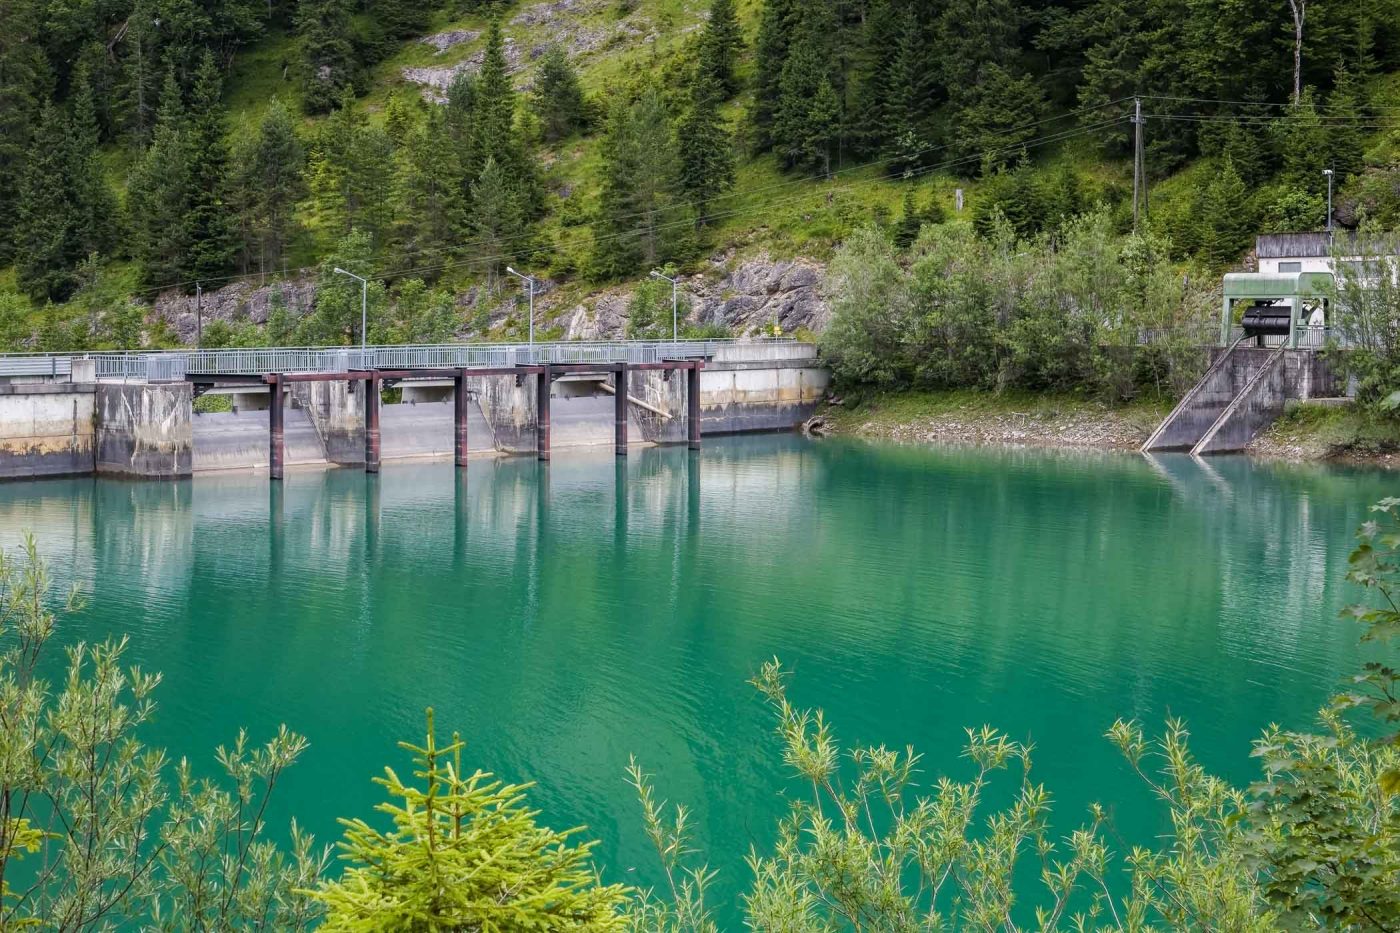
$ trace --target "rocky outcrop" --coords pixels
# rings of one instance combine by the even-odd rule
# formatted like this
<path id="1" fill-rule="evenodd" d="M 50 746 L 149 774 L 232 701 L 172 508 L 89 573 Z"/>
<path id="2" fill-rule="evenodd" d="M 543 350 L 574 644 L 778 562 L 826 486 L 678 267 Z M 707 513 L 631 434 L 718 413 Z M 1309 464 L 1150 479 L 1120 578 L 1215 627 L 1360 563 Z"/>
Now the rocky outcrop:
<path id="1" fill-rule="evenodd" d="M 214 291 L 207 291 L 200 297 L 173 291 L 160 295 L 154 303 L 154 318 L 162 321 L 185 343 L 194 345 L 201 315 L 205 327 L 215 319 L 231 323 L 248 321 L 258 325 L 266 323 L 270 311 L 280 302 L 294 318 L 311 310 L 316 288 L 314 281 L 306 278 L 297 278 L 269 285 L 260 285 L 251 281 L 236 282 Z"/>
<path id="2" fill-rule="evenodd" d="M 732 253 L 713 257 L 704 271 L 679 279 L 686 322 L 697 326 L 718 325 L 740 336 L 770 333 L 775 326 L 782 334 L 824 330 L 830 319 L 829 305 L 822 293 L 823 265 L 807 258 L 774 260 L 765 253 L 739 261 Z M 604 340 L 625 337 L 634 283 L 595 292 L 580 301 L 553 281 L 540 280 L 536 290 L 536 327 L 561 327 L 566 340 Z M 303 277 L 264 286 L 253 282 L 237 282 L 201 296 L 204 326 L 215 320 L 264 324 L 279 301 L 294 319 L 312 311 L 316 287 L 314 279 Z M 526 303 L 513 286 L 504 292 L 476 285 L 456 295 L 461 323 L 458 337 L 479 339 L 499 331 L 510 320 L 523 321 Z M 186 344 L 194 344 L 197 330 L 196 297 L 172 291 L 161 295 L 154 304 L 153 318 L 161 320 Z"/>
<path id="3" fill-rule="evenodd" d="M 823 331 L 830 320 L 830 308 L 821 290 L 824 267 L 811 259 L 773 260 L 765 254 L 736 263 L 731 255 L 711 260 L 711 271 L 681 278 L 680 287 L 689 308 L 685 321 L 696 326 L 719 325 L 739 335 L 753 335 L 776 328 L 787 335 L 799 330 Z M 627 293 L 611 291 L 595 295 L 559 315 L 567 339 L 610 339 L 626 334 L 630 289 Z"/>

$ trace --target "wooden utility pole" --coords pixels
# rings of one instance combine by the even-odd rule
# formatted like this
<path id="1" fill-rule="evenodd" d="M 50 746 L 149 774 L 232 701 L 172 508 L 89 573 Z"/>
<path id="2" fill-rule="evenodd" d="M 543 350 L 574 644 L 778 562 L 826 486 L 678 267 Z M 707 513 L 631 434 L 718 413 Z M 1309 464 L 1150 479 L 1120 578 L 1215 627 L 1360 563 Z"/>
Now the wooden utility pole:
<path id="1" fill-rule="evenodd" d="M 1140 204 L 1145 207 L 1146 197 L 1145 161 L 1143 151 L 1143 131 L 1144 119 L 1142 115 L 1141 98 L 1135 98 L 1135 107 L 1132 122 L 1134 126 L 1133 207 L 1133 224 L 1134 232 L 1138 231 L 1140 219 Z"/>

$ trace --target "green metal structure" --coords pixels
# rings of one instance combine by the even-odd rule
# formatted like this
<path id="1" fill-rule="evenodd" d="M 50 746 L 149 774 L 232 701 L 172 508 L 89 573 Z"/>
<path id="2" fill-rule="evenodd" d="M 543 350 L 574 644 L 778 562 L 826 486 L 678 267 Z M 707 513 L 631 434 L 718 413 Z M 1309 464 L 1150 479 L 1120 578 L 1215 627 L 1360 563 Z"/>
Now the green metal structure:
<path id="1" fill-rule="evenodd" d="M 1302 314 L 1305 304 L 1321 304 L 1326 310 L 1334 291 L 1334 276 L 1326 272 L 1283 273 L 1229 273 L 1224 278 L 1224 294 L 1221 324 L 1221 346 L 1229 346 L 1232 329 L 1235 325 L 1234 304 L 1239 301 L 1278 303 L 1286 302 L 1290 309 L 1287 347 L 1297 349 L 1299 327 L 1305 323 Z"/>

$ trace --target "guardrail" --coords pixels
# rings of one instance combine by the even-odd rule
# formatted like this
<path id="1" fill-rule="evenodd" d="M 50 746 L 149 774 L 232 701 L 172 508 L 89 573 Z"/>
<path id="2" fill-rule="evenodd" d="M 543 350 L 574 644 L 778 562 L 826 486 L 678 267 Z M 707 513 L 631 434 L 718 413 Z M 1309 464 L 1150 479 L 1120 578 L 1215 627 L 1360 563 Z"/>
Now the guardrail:
<path id="1" fill-rule="evenodd" d="M 259 348 L 125 352 L 101 352 L 82 354 L 0 354 L 0 376 L 69 376 L 75 359 L 92 361 L 98 379 L 133 379 L 152 382 L 179 381 L 190 375 L 258 375 L 272 373 L 337 372 L 389 369 L 501 368 L 522 365 L 597 363 L 655 363 L 670 359 L 712 358 L 722 349 L 744 345 L 734 340 L 664 341 L 556 342 L 528 344 L 455 344 L 418 346 Z M 753 346 L 797 345 L 795 339 L 764 339 Z"/>
<path id="2" fill-rule="evenodd" d="M 1320 350 L 1330 346 L 1342 348 L 1350 347 L 1351 341 L 1341 329 L 1335 328 L 1308 326 L 1296 327 L 1296 349 Z M 1287 334 L 1263 335 L 1262 346 L 1270 348 L 1277 348 L 1288 344 L 1289 338 Z M 1244 327 L 1236 325 L 1231 328 L 1228 346 L 1245 337 Z"/>

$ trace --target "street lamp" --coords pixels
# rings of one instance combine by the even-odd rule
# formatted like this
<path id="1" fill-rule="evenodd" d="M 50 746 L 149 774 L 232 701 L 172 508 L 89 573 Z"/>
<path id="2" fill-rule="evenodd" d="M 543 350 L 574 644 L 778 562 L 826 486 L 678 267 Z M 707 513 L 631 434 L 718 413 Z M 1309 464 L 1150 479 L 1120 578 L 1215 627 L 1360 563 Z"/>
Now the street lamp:
<path id="1" fill-rule="evenodd" d="M 1328 168 L 1323 170 L 1323 174 L 1327 177 L 1328 191 L 1326 228 L 1330 234 L 1333 229 L 1333 212 L 1332 208 L 1334 176 L 1334 169 Z"/>
<path id="2" fill-rule="evenodd" d="M 532 276 L 528 276 L 521 273 L 508 266 L 506 270 L 508 274 L 518 278 L 525 282 L 528 286 L 529 304 L 529 332 L 528 342 L 532 348 L 534 341 L 534 297 L 536 280 Z"/>
<path id="3" fill-rule="evenodd" d="M 337 274 L 342 274 L 357 280 L 362 284 L 362 308 L 361 347 L 363 352 L 366 346 L 367 314 L 367 279 L 346 270 L 336 267 L 333 271 Z"/>
<path id="4" fill-rule="evenodd" d="M 666 275 L 658 270 L 653 270 L 650 274 L 651 277 L 669 282 L 672 288 L 673 332 L 673 343 L 678 341 L 678 298 L 677 289 L 679 280 Z"/>

